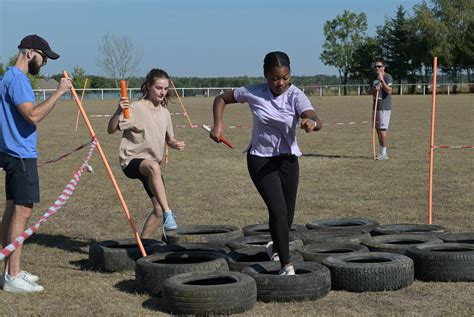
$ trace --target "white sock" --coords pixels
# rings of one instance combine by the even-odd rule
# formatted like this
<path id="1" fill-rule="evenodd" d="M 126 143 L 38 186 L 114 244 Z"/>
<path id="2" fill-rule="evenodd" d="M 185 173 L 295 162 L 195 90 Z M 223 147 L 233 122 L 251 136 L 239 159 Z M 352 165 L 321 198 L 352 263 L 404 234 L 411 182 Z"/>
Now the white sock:
<path id="1" fill-rule="evenodd" d="M 380 154 L 383 155 L 387 155 L 387 147 L 381 147 L 381 151 Z"/>

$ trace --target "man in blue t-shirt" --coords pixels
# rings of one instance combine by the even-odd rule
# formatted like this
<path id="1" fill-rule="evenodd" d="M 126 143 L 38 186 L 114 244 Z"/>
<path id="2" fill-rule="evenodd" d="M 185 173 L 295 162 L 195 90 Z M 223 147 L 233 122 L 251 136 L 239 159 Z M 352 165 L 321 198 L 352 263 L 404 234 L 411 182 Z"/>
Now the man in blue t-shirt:
<path id="1" fill-rule="evenodd" d="M 14 66 L 8 67 L 0 81 L 0 166 L 6 172 L 5 181 L 6 203 L 1 225 L 1 241 L 3 248 L 11 243 L 24 231 L 33 211 L 33 204 L 39 202 L 39 184 L 37 166 L 37 141 L 36 126 L 53 108 L 58 99 L 72 87 L 71 80 L 67 78 L 62 78 L 56 91 L 46 100 L 36 105 L 34 93 L 30 82 L 26 74 L 38 75 L 41 67 L 47 64 L 47 59 L 58 59 L 59 55 L 52 51 L 47 41 L 35 34 L 27 36 L 20 41 L 18 58 Z M 39 277 L 20 269 L 20 264 L 22 247 L 20 245 L 5 261 L 5 271 L 0 276 L 0 285 L 3 285 L 3 290 L 9 292 L 35 292 L 42 291 L 43 287 L 37 284 Z"/>

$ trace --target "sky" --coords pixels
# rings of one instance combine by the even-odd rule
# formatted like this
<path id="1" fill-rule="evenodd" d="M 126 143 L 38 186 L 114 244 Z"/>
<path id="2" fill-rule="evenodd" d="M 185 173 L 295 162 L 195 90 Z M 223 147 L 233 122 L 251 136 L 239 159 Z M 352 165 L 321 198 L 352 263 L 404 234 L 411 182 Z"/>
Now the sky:
<path id="1" fill-rule="evenodd" d="M 53 50 L 61 55 L 60 59 L 48 62 L 41 70 L 44 75 L 59 74 L 64 69 L 71 73 L 75 66 L 80 66 L 90 75 L 107 75 L 98 64 L 101 55 L 98 50 L 99 44 L 106 33 L 129 38 L 137 51 L 142 54 L 142 62 L 135 76 L 144 77 L 151 68 L 162 68 L 175 77 L 201 77 L 262 76 L 263 59 L 266 53 L 277 50 L 287 52 L 291 61 L 292 76 L 312 76 L 318 74 L 336 75 L 337 71 L 334 67 L 324 65 L 320 59 L 324 37 L 323 26 L 326 21 L 334 19 L 346 9 L 356 13 L 366 12 L 368 24 L 367 35 L 374 35 L 377 26 L 382 26 L 386 18 L 392 18 L 400 4 L 411 16 L 413 6 L 422 0 L 231 0 L 0 0 L 0 62 L 5 63 L 18 52 L 17 46 L 23 37 L 29 34 L 37 34 L 46 39 Z"/>

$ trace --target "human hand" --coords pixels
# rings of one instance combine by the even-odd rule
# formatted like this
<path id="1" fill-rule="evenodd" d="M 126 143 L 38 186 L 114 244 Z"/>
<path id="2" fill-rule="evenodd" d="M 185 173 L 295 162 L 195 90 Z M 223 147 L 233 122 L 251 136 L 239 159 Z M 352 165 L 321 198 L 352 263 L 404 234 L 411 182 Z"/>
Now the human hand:
<path id="1" fill-rule="evenodd" d="M 124 108 L 128 108 L 129 106 L 129 101 L 127 97 L 121 97 L 119 101 L 119 107 L 123 110 Z"/>
<path id="2" fill-rule="evenodd" d="M 221 126 L 219 125 L 220 126 L 215 125 L 210 131 L 209 134 L 210 138 L 214 140 L 215 142 L 220 143 L 223 136 L 223 130 Z"/>
<path id="3" fill-rule="evenodd" d="M 307 118 L 306 118 L 301 121 L 300 128 L 306 130 L 304 131 L 308 133 L 311 132 L 315 130 L 317 126 L 317 122 L 311 119 Z"/>
<path id="4" fill-rule="evenodd" d="M 63 77 L 63 79 L 62 77 L 58 86 L 57 90 L 61 95 L 69 91 L 72 87 L 72 80 L 69 78 Z"/>
<path id="5" fill-rule="evenodd" d="M 177 150 L 180 151 L 184 150 L 185 146 L 185 142 L 184 141 L 174 140 L 174 142 L 172 142 L 169 144 L 172 148 Z"/>

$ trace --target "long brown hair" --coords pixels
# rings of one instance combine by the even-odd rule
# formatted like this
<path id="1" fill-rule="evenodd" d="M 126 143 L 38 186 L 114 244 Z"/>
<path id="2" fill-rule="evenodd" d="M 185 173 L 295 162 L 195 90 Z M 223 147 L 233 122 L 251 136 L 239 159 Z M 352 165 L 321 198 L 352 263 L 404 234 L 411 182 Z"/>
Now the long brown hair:
<path id="1" fill-rule="evenodd" d="M 147 85 L 153 85 L 156 80 L 161 79 L 166 79 L 170 82 L 170 78 L 168 74 L 163 70 L 155 68 L 150 71 L 146 76 L 145 82 L 141 85 L 141 89 L 140 90 L 142 94 L 141 98 L 139 99 L 146 99 L 146 98 L 148 94 L 148 90 Z M 170 96 L 169 89 L 163 101 L 163 102 L 162 106 L 167 107 Z"/>

